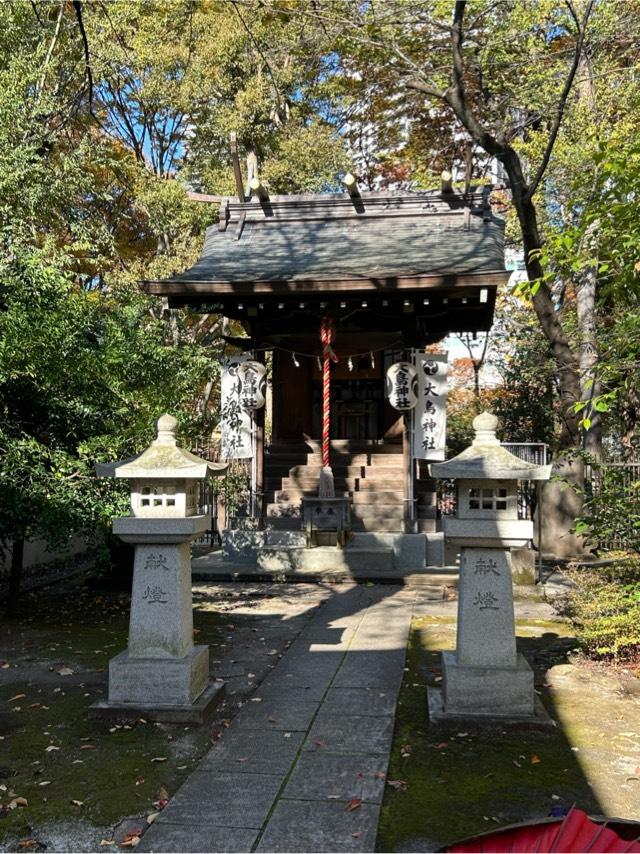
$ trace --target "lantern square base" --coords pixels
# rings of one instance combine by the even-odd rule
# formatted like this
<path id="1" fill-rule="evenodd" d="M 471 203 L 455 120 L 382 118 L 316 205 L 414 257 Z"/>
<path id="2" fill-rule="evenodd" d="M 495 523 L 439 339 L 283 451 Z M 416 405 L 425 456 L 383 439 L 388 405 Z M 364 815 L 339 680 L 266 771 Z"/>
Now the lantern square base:
<path id="1" fill-rule="evenodd" d="M 535 714 L 534 697 L 534 674 L 523 655 L 518 655 L 515 666 L 472 666 L 459 664 L 454 653 L 443 653 L 443 693 L 444 713 L 448 715 L 496 718 L 533 718 Z"/>
<path id="2" fill-rule="evenodd" d="M 462 726 L 483 728 L 513 726 L 545 730 L 556 725 L 537 695 L 534 700 L 534 714 L 527 716 L 495 716 L 468 714 L 458 714 L 445 711 L 444 703 L 444 693 L 442 689 L 430 687 L 427 690 L 427 708 L 430 725 L 435 728 L 442 728 L 445 732 L 449 728 L 457 730 Z"/>
<path id="3" fill-rule="evenodd" d="M 194 703 L 207 687 L 209 675 L 209 647 L 204 645 L 194 646 L 191 652 L 182 658 L 150 658 L 131 656 L 128 649 L 112 659 L 109 664 L 109 689 L 108 696 L 110 704 L 129 703 L 151 705 L 186 705 Z"/>
<path id="4" fill-rule="evenodd" d="M 142 718 L 148 721 L 170 723 L 200 725 L 208 722 L 225 696 L 225 682 L 217 681 L 210 684 L 197 699 L 194 703 L 184 704 L 121 703 L 106 701 L 98 701 L 91 706 L 88 713 L 89 717 L 95 719 L 114 719 L 135 720 Z"/>

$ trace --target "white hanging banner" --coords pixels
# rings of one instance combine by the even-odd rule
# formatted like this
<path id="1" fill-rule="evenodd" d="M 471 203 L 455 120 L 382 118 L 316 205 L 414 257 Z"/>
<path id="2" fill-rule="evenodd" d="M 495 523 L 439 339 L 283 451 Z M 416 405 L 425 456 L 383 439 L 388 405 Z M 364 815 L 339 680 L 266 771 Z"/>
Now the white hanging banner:
<path id="1" fill-rule="evenodd" d="M 418 377 L 418 403 L 413 411 L 413 458 L 436 461 L 445 459 L 446 430 L 446 405 L 448 364 L 446 354 L 415 353 L 415 364 Z"/>
<path id="2" fill-rule="evenodd" d="M 221 388 L 221 458 L 227 460 L 252 458 L 253 454 L 252 443 L 252 427 L 251 412 L 244 408 L 241 401 L 242 383 L 239 373 L 240 366 L 251 360 L 251 353 L 227 358 L 222 361 Z"/>

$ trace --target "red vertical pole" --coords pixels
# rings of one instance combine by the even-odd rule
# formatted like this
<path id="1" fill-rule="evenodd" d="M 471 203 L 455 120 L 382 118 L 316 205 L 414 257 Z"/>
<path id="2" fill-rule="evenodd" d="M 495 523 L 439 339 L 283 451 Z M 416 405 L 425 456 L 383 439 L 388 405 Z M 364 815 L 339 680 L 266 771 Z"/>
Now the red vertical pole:
<path id="1" fill-rule="evenodd" d="M 322 432 L 322 464 L 324 468 L 330 466 L 330 402 L 330 360 L 337 360 L 332 350 L 332 346 L 335 336 L 335 331 L 331 317 L 326 316 L 322 319 L 321 328 L 321 341 L 323 348 L 323 409 Z"/>

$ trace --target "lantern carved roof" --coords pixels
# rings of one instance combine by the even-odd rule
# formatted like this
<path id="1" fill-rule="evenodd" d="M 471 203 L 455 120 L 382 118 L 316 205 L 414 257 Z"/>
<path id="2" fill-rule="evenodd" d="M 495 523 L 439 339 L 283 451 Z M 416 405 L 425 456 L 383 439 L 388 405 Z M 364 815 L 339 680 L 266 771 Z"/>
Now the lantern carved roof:
<path id="1" fill-rule="evenodd" d="M 471 445 L 457 456 L 445 462 L 430 464 L 431 476 L 437 479 L 488 480 L 526 480 L 531 481 L 548 480 L 551 473 L 551 465 L 539 465 L 530 463 L 517 457 L 502 446 L 496 435 L 498 424 L 498 418 L 490 412 L 483 412 L 474 419 L 473 425 L 475 437 Z"/>
<path id="2" fill-rule="evenodd" d="M 110 477 L 132 479 L 203 479 L 212 474 L 223 474 L 227 469 L 229 464 L 209 462 L 179 447 L 176 440 L 177 421 L 172 415 L 164 414 L 157 421 L 157 437 L 146 450 L 125 460 L 113 463 L 95 465 L 97 477 Z"/>

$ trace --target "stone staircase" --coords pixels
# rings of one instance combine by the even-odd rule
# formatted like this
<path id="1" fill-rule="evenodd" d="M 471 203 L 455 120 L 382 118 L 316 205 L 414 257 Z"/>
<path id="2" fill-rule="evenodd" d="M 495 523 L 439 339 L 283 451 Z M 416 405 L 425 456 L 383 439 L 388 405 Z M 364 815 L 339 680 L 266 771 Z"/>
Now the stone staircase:
<path id="1" fill-rule="evenodd" d="M 333 440 L 331 451 L 331 458 L 336 496 L 348 496 L 351 500 L 351 519 L 353 532 L 403 532 L 405 508 L 403 485 L 403 459 L 401 446 L 397 444 Z M 311 440 L 301 445 L 272 445 L 265 455 L 265 511 L 267 527 L 278 530 L 301 530 L 301 501 L 303 497 L 317 495 L 322 460 L 320 442 Z M 423 533 L 435 531 L 435 496 L 420 495 L 417 531 Z"/>

